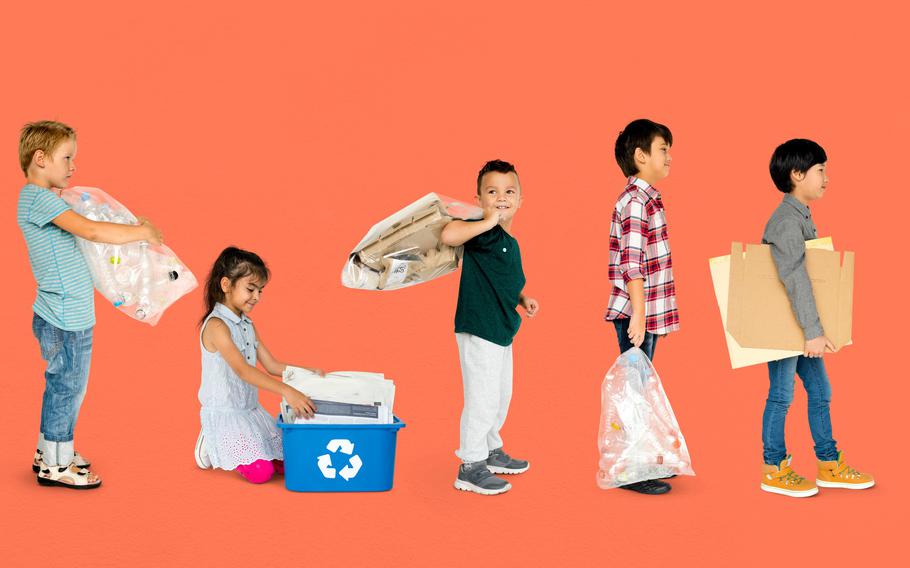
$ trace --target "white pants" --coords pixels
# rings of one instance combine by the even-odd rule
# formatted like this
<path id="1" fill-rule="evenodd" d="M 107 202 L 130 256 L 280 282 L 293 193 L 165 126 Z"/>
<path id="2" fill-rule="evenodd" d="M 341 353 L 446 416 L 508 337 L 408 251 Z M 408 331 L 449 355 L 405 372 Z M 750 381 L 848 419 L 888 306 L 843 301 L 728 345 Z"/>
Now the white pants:
<path id="1" fill-rule="evenodd" d="M 464 404 L 460 425 L 460 447 L 455 454 L 465 463 L 487 460 L 490 451 L 502 447 L 503 443 L 499 433 L 505 421 L 511 399 L 513 366 L 511 345 L 504 347 L 468 333 L 456 333 L 464 390 Z"/>

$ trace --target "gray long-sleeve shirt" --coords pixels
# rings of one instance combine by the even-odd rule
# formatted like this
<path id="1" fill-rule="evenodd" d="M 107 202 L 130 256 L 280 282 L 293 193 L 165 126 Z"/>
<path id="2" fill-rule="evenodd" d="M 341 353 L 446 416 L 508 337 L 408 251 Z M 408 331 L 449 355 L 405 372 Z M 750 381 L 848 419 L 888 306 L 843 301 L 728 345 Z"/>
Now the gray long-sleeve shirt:
<path id="1" fill-rule="evenodd" d="M 811 216 L 810 209 L 788 193 L 774 212 L 766 225 L 761 243 L 770 245 L 772 256 L 780 278 L 785 287 L 792 308 L 807 340 L 813 339 L 824 334 L 818 314 L 810 280 L 806 268 L 805 241 L 817 238 L 816 228 Z"/>

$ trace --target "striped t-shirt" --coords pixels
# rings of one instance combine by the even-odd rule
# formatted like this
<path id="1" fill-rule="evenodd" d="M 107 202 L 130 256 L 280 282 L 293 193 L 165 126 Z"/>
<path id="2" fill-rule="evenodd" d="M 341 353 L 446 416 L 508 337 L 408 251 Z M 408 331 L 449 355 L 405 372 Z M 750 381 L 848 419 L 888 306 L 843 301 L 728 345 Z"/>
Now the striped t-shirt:
<path id="1" fill-rule="evenodd" d="M 70 209 L 69 205 L 51 190 L 27 183 L 21 190 L 18 201 L 17 220 L 26 242 L 30 263 L 37 285 L 37 297 L 33 305 L 34 312 L 46 321 L 61 329 L 69 331 L 82 331 L 95 325 L 93 284 L 90 271 L 73 235 L 52 224 L 53 219 Z"/>

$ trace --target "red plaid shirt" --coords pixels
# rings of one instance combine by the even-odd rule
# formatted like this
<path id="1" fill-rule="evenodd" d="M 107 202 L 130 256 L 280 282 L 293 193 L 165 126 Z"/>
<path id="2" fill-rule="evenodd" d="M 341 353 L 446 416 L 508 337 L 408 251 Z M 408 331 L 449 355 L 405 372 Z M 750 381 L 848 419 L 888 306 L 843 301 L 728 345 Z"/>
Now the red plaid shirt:
<path id="1" fill-rule="evenodd" d="M 604 320 L 611 320 L 632 317 L 632 307 L 626 284 L 632 279 L 644 279 L 646 332 L 662 335 L 679 329 L 679 322 L 665 212 L 659 192 L 645 181 L 631 176 L 624 191 L 617 200 L 612 217 L 609 246 L 609 278 L 613 286 Z"/>

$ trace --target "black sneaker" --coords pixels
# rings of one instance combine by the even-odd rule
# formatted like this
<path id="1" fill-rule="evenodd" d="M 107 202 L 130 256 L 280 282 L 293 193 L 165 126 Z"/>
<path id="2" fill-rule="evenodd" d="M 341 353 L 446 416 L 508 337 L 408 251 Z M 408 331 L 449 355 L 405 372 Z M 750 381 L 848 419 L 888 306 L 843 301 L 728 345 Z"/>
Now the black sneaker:
<path id="1" fill-rule="evenodd" d="M 619 488 L 637 492 L 643 494 L 654 495 L 665 494 L 671 490 L 670 484 L 659 480 L 646 480 L 640 482 L 619 486 Z"/>

